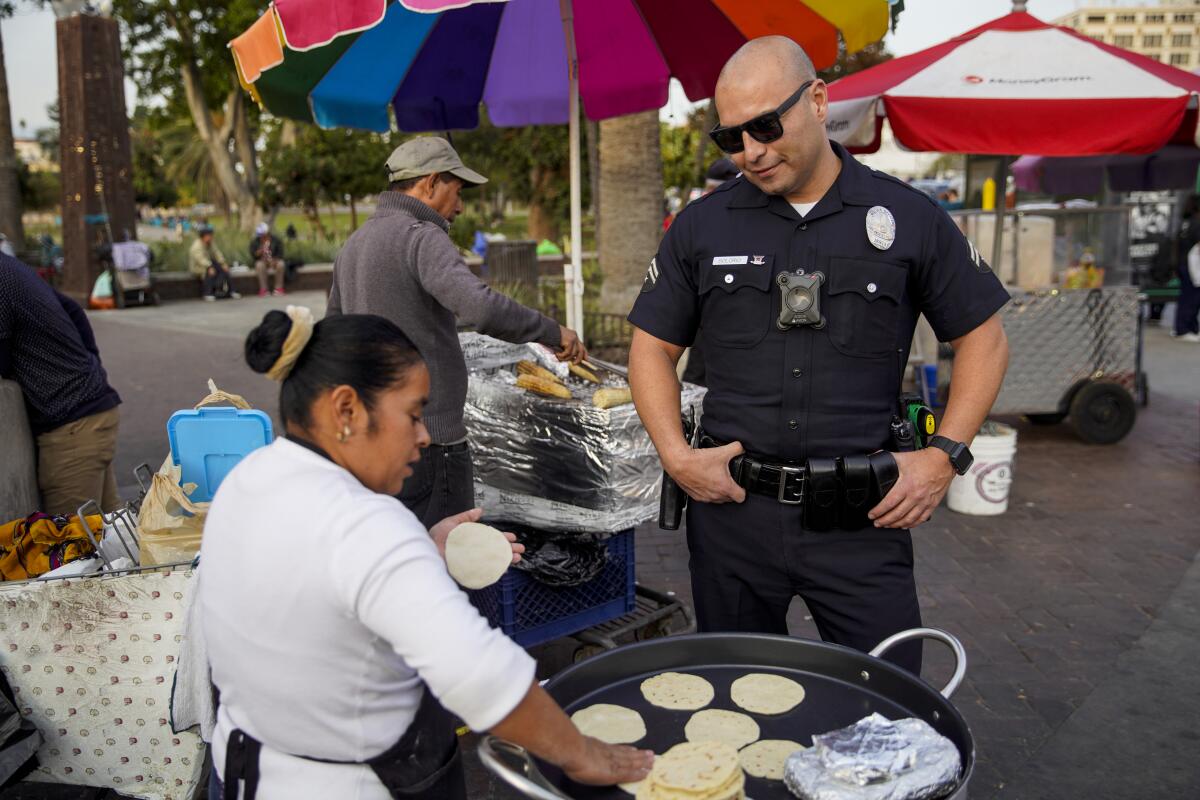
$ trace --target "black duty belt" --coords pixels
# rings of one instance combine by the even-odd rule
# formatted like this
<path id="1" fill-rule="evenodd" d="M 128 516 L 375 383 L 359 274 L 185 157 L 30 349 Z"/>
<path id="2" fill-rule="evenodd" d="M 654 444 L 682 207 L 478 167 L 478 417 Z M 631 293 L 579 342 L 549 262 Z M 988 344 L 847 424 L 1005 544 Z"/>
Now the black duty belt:
<path id="1" fill-rule="evenodd" d="M 835 529 L 856 530 L 868 526 L 867 512 L 886 496 L 898 478 L 899 471 L 893 455 L 885 450 L 870 454 L 850 455 L 837 458 L 810 458 L 805 463 L 761 458 L 746 453 L 730 460 L 729 467 L 731 478 L 748 492 L 772 498 L 781 504 L 803 506 L 805 528 L 820 531 Z M 724 444 L 703 433 L 699 439 L 699 448 L 719 447 Z"/>

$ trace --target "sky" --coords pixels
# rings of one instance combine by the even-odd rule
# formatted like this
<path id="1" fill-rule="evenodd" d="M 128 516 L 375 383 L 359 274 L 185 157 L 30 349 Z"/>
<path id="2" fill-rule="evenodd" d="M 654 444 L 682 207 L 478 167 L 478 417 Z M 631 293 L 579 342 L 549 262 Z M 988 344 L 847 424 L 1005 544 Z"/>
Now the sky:
<path id="1" fill-rule="evenodd" d="M 0 34 L 3 38 L 5 67 L 7 71 L 14 132 L 17 136 L 32 136 L 37 129 L 50 125 L 45 108 L 57 97 L 57 58 L 54 15 L 49 11 L 39 11 L 22 2 L 14 18 L 0 22 Z M 890 51 L 898 56 L 912 53 L 964 32 L 1011 10 L 1011 0 L 906 0 L 896 35 L 889 34 L 885 40 Z M 1050 20 L 1084 5 L 1093 5 L 1079 0 L 1028 0 L 1028 12 L 1045 20 Z M 687 112 L 690 105 L 675 83 L 670 100 L 663 113 L 664 120 Z M 135 100 L 134 87 L 126 81 L 127 102 L 131 110 Z M 22 120 L 26 123 L 25 129 L 19 126 Z"/>

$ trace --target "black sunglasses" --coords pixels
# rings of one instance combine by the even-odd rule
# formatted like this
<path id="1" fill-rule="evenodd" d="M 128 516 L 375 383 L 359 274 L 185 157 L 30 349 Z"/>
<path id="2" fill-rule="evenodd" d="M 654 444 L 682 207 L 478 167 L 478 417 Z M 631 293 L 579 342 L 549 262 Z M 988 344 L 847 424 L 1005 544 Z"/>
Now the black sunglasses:
<path id="1" fill-rule="evenodd" d="M 808 80 L 776 109 L 758 116 L 740 125 L 724 127 L 717 125 L 709 134 L 714 143 L 723 151 L 730 154 L 744 151 L 743 132 L 747 133 L 759 143 L 768 143 L 777 140 L 783 135 L 782 117 L 800 98 L 809 87 L 813 84 L 815 80 Z"/>

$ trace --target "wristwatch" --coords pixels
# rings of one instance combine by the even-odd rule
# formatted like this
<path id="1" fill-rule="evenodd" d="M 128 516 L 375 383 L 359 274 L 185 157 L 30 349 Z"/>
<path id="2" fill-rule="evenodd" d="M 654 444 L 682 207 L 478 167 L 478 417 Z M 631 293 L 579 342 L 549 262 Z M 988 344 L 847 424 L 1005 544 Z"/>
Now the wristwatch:
<path id="1" fill-rule="evenodd" d="M 958 442 L 941 435 L 934 435 L 928 440 L 928 444 L 947 453 L 951 464 L 959 476 L 964 475 L 973 463 L 973 456 L 968 447 L 963 442 Z"/>

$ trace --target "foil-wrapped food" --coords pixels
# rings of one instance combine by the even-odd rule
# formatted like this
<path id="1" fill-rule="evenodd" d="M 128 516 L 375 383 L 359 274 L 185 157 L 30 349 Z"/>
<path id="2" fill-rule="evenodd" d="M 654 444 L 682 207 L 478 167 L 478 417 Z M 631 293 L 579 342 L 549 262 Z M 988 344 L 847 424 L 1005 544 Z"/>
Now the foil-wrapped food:
<path id="1" fill-rule="evenodd" d="M 850 726 L 813 737 L 813 747 L 789 756 L 785 771 L 785 784 L 794 795 L 802 800 L 933 800 L 952 792 L 958 782 L 962 765 L 957 746 L 922 720 L 909 718 L 893 721 L 875 713 Z"/>
<path id="2" fill-rule="evenodd" d="M 476 500 L 492 518 L 523 521 L 535 527 L 570 532 L 615 532 L 635 526 L 657 514 L 661 471 L 659 458 L 628 396 L 628 385 L 622 376 L 609 371 L 570 371 L 536 346 L 511 344 L 477 334 L 459 335 L 469 375 L 464 418 L 471 447 L 476 486 Z M 705 390 L 687 383 L 681 394 L 681 407 L 698 411 Z"/>

